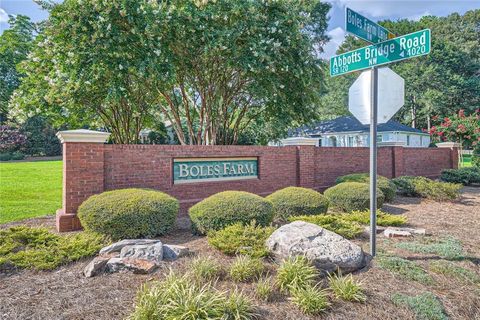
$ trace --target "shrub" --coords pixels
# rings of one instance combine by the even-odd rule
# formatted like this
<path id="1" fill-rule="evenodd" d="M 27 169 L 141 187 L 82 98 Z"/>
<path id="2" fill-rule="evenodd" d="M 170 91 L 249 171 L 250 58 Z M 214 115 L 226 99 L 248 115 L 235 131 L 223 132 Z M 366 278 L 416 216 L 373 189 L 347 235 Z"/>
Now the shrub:
<path id="1" fill-rule="evenodd" d="M 343 219 L 343 215 L 316 215 L 312 216 L 294 216 L 289 218 L 289 221 L 295 221 L 299 220 L 315 224 L 324 228 L 328 230 L 336 233 L 348 239 L 354 238 L 362 233 L 363 233 L 363 229 L 358 223 L 351 221 L 347 221 Z"/>
<path id="2" fill-rule="evenodd" d="M 108 240 L 103 236 L 96 234 L 87 232 L 83 232 L 62 236 L 50 232 L 45 228 L 36 228 L 21 226 L 0 230 L 0 269 L 12 267 L 41 270 L 49 270 L 54 269 L 63 264 L 78 260 L 84 257 L 95 255 L 104 245 L 108 244 Z"/>
<path id="3" fill-rule="evenodd" d="M 377 186 L 383 193 L 385 197 L 385 202 L 390 202 L 395 198 L 396 192 L 396 185 L 392 181 L 387 178 L 383 176 L 377 175 Z M 356 182 L 365 183 L 369 184 L 370 180 L 369 173 L 356 173 L 342 176 L 337 178 L 335 182 L 337 184 L 345 182 Z"/>
<path id="4" fill-rule="evenodd" d="M 403 176 L 392 180 L 397 185 L 399 193 L 406 196 L 421 197 L 434 200 L 441 201 L 453 200 L 459 198 L 459 192 L 462 186 L 461 184 L 448 183 L 444 182 L 436 181 L 423 177 L 419 177 Z"/>
<path id="5" fill-rule="evenodd" d="M 479 168 L 480 168 L 480 143 L 477 143 L 477 144 L 473 150 L 472 156 L 471 159 L 472 166 Z"/>
<path id="6" fill-rule="evenodd" d="M 0 153 L 9 153 L 17 151 L 21 151 L 24 150 L 26 142 L 26 136 L 18 129 L 10 126 L 4 125 L 0 125 Z M 6 161 L 5 159 L 1 161 Z"/>
<path id="7" fill-rule="evenodd" d="M 310 315 L 317 315 L 326 310 L 330 305 L 327 298 L 327 294 L 326 290 L 322 290 L 317 286 L 307 285 L 309 286 L 296 287 L 292 287 L 290 291 L 291 295 L 291 301 L 304 313 Z"/>
<path id="8" fill-rule="evenodd" d="M 270 301 L 273 295 L 274 291 L 274 285 L 272 280 L 271 277 L 266 277 L 259 279 L 255 287 L 255 295 L 260 299 L 267 302 Z"/>
<path id="9" fill-rule="evenodd" d="M 213 230 L 219 230 L 236 223 L 248 224 L 254 221 L 261 226 L 267 226 L 272 222 L 273 216 L 273 208 L 270 202 L 259 196 L 251 193 L 239 191 L 225 191 L 211 196 L 203 200 L 190 208 L 189 213 L 192 222 L 193 232 L 203 234 Z"/>
<path id="10" fill-rule="evenodd" d="M 191 262 L 189 271 L 194 279 L 199 282 L 203 282 L 210 281 L 216 279 L 220 277 L 223 271 L 221 267 L 213 258 L 209 257 L 198 257 Z"/>
<path id="11" fill-rule="evenodd" d="M 453 183 L 459 183 L 465 185 L 470 185 L 476 183 L 480 183 L 480 167 L 465 167 L 467 168 L 451 169 L 447 169 L 442 171 L 440 178 L 441 181 Z"/>
<path id="12" fill-rule="evenodd" d="M 341 276 L 334 274 L 328 276 L 329 285 L 333 292 L 336 298 L 342 299 L 347 301 L 366 302 L 366 297 L 362 290 L 360 283 L 356 282 L 351 274 L 345 276 Z"/>
<path id="13" fill-rule="evenodd" d="M 222 320 L 250 320 L 258 318 L 260 315 L 257 313 L 256 308 L 251 300 L 236 289 L 227 296 L 223 305 L 223 313 Z"/>
<path id="14" fill-rule="evenodd" d="M 411 280 L 417 281 L 426 284 L 430 284 L 434 282 L 428 273 L 415 263 L 409 260 L 404 259 L 400 257 L 392 256 L 378 256 L 377 262 L 381 268 L 388 270 L 405 278 Z"/>
<path id="15" fill-rule="evenodd" d="M 377 210 L 377 225 L 382 226 L 401 226 L 405 224 L 407 220 L 406 217 L 402 216 L 394 215 L 386 213 L 380 210 Z M 370 210 L 364 211 L 353 211 L 350 213 L 342 215 L 342 219 L 353 222 L 357 222 L 364 225 L 368 225 L 370 222 Z"/>
<path id="16" fill-rule="evenodd" d="M 11 160 L 23 160 L 25 157 L 26 156 L 22 153 L 17 151 L 12 153 L 11 154 Z"/>
<path id="17" fill-rule="evenodd" d="M 291 257 L 283 261 L 277 271 L 277 284 L 279 288 L 282 292 L 288 292 L 292 287 L 299 288 L 306 288 L 307 286 L 311 286 L 319 275 L 318 270 L 308 261 L 306 257 L 302 256 L 298 256 L 294 257 Z"/>
<path id="18" fill-rule="evenodd" d="M 365 210 L 369 208 L 369 185 L 365 183 L 353 182 L 344 182 L 327 189 L 324 193 L 327 198 L 329 199 L 331 206 L 346 212 L 350 212 L 356 210 Z M 377 205 L 379 209 L 382 206 L 384 201 L 384 196 L 381 190 L 377 188 Z"/>
<path id="19" fill-rule="evenodd" d="M 233 262 L 230 267 L 229 274 L 231 278 L 235 281 L 242 282 L 246 282 L 254 279 L 259 277 L 264 270 L 264 266 L 262 262 L 259 258 L 253 258 L 248 256 L 240 255 Z"/>
<path id="20" fill-rule="evenodd" d="M 208 243 L 222 252 L 228 255 L 242 254 L 254 257 L 263 257 L 268 255 L 268 251 L 265 245 L 265 242 L 275 229 L 274 227 L 261 227 L 256 225 L 254 220 L 249 224 L 244 226 L 240 222 L 217 231 L 212 231 L 208 233 Z"/>
<path id="21" fill-rule="evenodd" d="M 417 319 L 426 320 L 447 320 L 448 318 L 445 313 L 444 308 L 442 304 L 435 295 L 429 292 L 426 292 L 416 296 L 411 296 L 400 294 L 394 294 L 392 297 L 392 301 L 397 305 L 407 305 L 415 314 Z"/>
<path id="22" fill-rule="evenodd" d="M 27 139 L 25 147 L 25 153 L 32 155 L 39 155 L 54 156 L 61 155 L 62 147 L 60 142 L 56 135 L 56 131 L 50 124 L 46 118 L 40 115 L 36 115 L 26 120 L 22 127 L 22 132 L 26 135 Z"/>
<path id="23" fill-rule="evenodd" d="M 275 213 L 275 218 L 281 221 L 285 221 L 289 216 L 306 215 L 314 215 L 326 213 L 328 209 L 329 202 L 324 196 L 315 190 L 298 187 L 288 187 L 277 191 L 268 196 L 266 199 L 272 202 Z"/>
<path id="24" fill-rule="evenodd" d="M 92 196 L 82 203 L 78 210 L 78 215 L 83 227 L 87 230 L 93 231 L 108 235 L 115 239 L 148 237 L 152 237 L 164 234 L 170 230 L 174 225 L 179 208 L 179 204 L 176 199 L 164 193 L 152 190 L 142 189 L 124 189 L 105 192 L 101 194 Z"/>
<path id="25" fill-rule="evenodd" d="M 0 153 L 0 161 L 8 161 L 12 159 L 11 153 Z"/>

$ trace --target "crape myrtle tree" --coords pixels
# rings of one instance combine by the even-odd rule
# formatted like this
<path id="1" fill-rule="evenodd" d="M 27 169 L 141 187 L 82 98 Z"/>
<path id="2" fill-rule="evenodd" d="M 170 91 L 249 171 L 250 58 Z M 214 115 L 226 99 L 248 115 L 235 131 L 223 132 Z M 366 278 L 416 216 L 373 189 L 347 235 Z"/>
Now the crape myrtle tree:
<path id="1" fill-rule="evenodd" d="M 100 120 L 112 133 L 114 141 L 118 143 L 135 143 L 138 138 L 138 133 L 158 110 L 172 124 L 180 144 L 237 144 L 241 132 L 253 124 L 254 119 L 279 120 L 285 127 L 308 121 L 315 117 L 324 78 L 321 61 L 318 57 L 326 40 L 327 14 L 330 6 L 317 0 L 239 1 L 234 0 L 214 1 L 85 0 L 67 0 L 51 9 L 49 19 L 44 31 L 24 68 L 27 77 L 12 101 L 12 106 L 23 111 L 41 108 L 65 118 Z M 29 101 L 39 101 L 33 106 Z"/>

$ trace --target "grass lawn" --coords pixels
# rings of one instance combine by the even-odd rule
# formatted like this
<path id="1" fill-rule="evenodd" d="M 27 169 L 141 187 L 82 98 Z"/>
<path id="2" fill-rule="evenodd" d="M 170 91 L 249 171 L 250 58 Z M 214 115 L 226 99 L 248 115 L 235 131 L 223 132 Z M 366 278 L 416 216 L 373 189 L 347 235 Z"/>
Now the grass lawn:
<path id="1" fill-rule="evenodd" d="M 471 167 L 472 165 L 472 156 L 470 155 L 463 155 L 463 160 L 461 164 L 461 167 Z"/>
<path id="2" fill-rule="evenodd" d="M 60 208 L 62 203 L 62 161 L 38 161 L 35 162 L 0 163 L 0 224 L 20 220 L 27 218 L 42 216 L 55 213 L 56 209 Z"/>

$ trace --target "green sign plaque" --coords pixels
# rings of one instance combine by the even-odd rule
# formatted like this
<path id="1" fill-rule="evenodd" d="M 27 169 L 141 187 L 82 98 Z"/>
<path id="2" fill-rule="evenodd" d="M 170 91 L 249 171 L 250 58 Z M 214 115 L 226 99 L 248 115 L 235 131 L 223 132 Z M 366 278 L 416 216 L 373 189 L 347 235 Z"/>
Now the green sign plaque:
<path id="1" fill-rule="evenodd" d="M 173 180 L 174 184 L 216 181 L 218 181 L 252 179 L 258 178 L 258 159 L 255 157 L 237 157 L 233 158 L 176 158 L 173 162 Z"/>
<path id="2" fill-rule="evenodd" d="M 355 35 L 360 38 L 365 40 L 371 43 L 377 43 L 385 41 L 389 39 L 395 38 L 395 35 L 385 28 L 349 8 L 346 8 L 345 16 L 346 24 L 346 31 Z"/>
<path id="3" fill-rule="evenodd" d="M 330 59 L 330 76 L 336 76 L 381 65 L 428 54 L 431 48 L 430 42 L 431 38 L 430 29 L 425 29 L 420 31 L 401 36 L 376 44 L 351 51 L 335 56 Z"/>

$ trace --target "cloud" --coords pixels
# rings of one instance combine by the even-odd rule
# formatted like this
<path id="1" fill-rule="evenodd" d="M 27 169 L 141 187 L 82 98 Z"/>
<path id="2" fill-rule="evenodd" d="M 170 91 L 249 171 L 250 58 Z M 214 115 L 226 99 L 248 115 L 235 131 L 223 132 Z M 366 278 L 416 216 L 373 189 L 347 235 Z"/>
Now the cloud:
<path id="1" fill-rule="evenodd" d="M 322 58 L 328 59 L 336 54 L 336 52 L 338 48 L 343 42 L 345 38 L 345 32 L 343 28 L 339 27 L 337 27 L 327 32 L 327 34 L 330 38 L 330 41 L 323 47 L 324 51 L 321 55 Z"/>
<path id="2" fill-rule="evenodd" d="M 2 8 L 0 8 L 0 23 L 4 23 L 8 22 L 9 18 L 7 12 Z"/>

